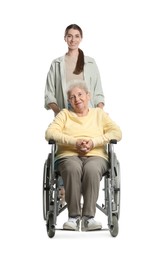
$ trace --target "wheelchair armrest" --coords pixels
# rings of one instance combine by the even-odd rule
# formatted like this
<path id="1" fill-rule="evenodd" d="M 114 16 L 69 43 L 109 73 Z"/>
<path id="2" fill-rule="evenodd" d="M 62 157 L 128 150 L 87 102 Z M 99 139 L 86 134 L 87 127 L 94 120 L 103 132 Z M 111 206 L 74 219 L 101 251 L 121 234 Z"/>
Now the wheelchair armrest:
<path id="1" fill-rule="evenodd" d="M 51 139 L 48 141 L 48 144 L 52 144 L 50 145 L 55 144 L 56 144 L 55 140 Z"/>
<path id="2" fill-rule="evenodd" d="M 114 144 L 117 144 L 117 140 L 115 139 L 111 139 L 107 145 L 107 150 L 109 154 L 109 157 L 111 153 L 112 155 L 114 148 Z"/>
<path id="3" fill-rule="evenodd" d="M 117 140 L 115 139 L 111 139 L 110 142 L 110 144 L 117 144 Z"/>
<path id="4" fill-rule="evenodd" d="M 48 144 L 56 144 L 55 140 L 54 139 L 50 139 L 48 142 Z M 110 144 L 117 144 L 117 140 L 115 139 L 111 139 L 110 142 Z"/>

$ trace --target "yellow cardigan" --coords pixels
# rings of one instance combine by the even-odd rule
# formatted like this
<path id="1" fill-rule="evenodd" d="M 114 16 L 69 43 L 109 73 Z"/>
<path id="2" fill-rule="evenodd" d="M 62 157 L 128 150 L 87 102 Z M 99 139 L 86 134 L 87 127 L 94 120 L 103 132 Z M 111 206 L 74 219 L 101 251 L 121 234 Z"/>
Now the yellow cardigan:
<path id="1" fill-rule="evenodd" d="M 94 147 L 91 151 L 86 154 L 86 156 L 99 156 L 108 159 L 107 154 L 105 150 L 105 145 L 112 139 L 116 139 L 120 142 L 122 135 L 120 128 L 109 116 L 109 115 L 100 108 L 89 108 L 89 111 L 87 115 L 82 117 L 78 117 L 74 112 L 64 109 L 60 112 L 49 126 L 46 131 L 45 136 L 46 140 L 53 139 L 58 143 L 58 149 L 56 155 L 56 160 L 66 156 L 78 156 L 76 148 L 76 139 L 91 139 L 94 145 Z"/>

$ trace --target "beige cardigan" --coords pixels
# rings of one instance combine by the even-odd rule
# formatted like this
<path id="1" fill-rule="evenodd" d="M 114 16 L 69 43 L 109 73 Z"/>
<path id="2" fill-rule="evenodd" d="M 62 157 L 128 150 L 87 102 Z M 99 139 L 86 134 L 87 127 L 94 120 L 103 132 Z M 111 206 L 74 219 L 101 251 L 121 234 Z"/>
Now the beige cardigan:
<path id="1" fill-rule="evenodd" d="M 50 69 L 47 75 L 47 77 L 44 96 L 44 107 L 49 110 L 48 104 L 51 103 L 56 103 L 60 109 L 64 108 L 68 108 L 68 105 L 66 93 L 66 86 L 65 65 L 65 55 L 54 60 L 51 65 Z M 105 103 L 104 96 L 101 84 L 100 74 L 98 68 L 94 59 L 90 57 L 86 56 L 83 58 L 85 59 L 84 72 L 83 70 L 84 79 L 89 90 L 91 94 L 91 102 L 90 107 L 96 107 L 98 103 L 102 102 Z"/>

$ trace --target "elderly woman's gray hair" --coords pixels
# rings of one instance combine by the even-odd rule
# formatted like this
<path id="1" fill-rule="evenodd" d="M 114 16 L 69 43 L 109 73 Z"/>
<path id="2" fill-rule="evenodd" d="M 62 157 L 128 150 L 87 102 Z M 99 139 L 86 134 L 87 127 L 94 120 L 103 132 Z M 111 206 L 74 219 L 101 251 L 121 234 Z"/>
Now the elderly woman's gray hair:
<path id="1" fill-rule="evenodd" d="M 70 94 L 72 90 L 76 87 L 77 87 L 83 90 L 87 93 L 89 93 L 89 91 L 87 87 L 86 82 L 83 80 L 72 80 L 68 83 L 67 90 L 67 96 L 69 97 Z"/>

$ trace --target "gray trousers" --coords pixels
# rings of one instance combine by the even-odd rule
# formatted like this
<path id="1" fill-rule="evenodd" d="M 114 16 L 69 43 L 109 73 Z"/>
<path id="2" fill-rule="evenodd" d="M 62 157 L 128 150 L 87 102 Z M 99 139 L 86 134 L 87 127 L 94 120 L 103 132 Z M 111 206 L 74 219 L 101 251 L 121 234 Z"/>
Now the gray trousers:
<path id="1" fill-rule="evenodd" d="M 64 183 L 65 191 L 65 199 L 67 203 L 69 217 L 80 216 L 90 216 L 94 217 L 96 212 L 96 203 L 98 198 L 99 192 L 100 183 L 103 174 L 107 171 L 108 167 L 108 162 L 104 158 L 96 156 L 86 157 L 70 156 L 61 159 L 57 161 L 57 167 L 62 177 Z M 81 196 L 83 196 L 83 207 L 81 211 Z"/>

